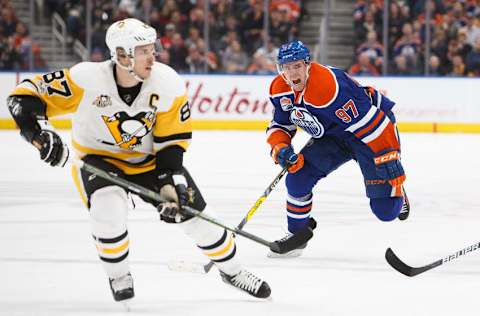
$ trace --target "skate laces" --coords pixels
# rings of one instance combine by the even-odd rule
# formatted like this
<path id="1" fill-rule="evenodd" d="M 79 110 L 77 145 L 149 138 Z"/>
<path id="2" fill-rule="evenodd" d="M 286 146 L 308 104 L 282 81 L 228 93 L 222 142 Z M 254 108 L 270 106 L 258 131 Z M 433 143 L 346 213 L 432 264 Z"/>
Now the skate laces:
<path id="1" fill-rule="evenodd" d="M 245 270 L 241 270 L 240 272 L 231 278 L 231 282 L 235 286 L 256 294 L 260 288 L 261 285 L 263 281 L 251 273 Z"/>
<path id="2" fill-rule="evenodd" d="M 293 234 L 289 232 L 286 232 L 286 234 L 282 239 L 281 237 L 280 242 L 288 240 Z"/>
<path id="3" fill-rule="evenodd" d="M 130 273 L 123 276 L 116 278 L 111 281 L 111 285 L 115 292 L 130 288 L 133 288 L 133 279 Z"/>

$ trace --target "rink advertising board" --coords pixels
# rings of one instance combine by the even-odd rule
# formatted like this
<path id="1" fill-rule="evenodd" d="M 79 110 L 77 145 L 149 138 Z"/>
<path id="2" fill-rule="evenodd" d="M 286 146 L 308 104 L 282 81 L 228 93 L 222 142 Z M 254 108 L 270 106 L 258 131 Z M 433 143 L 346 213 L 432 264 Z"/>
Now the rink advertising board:
<path id="1" fill-rule="evenodd" d="M 480 133 L 480 102 L 474 98 L 474 91 L 480 91 L 480 78 L 449 78 L 379 77 L 359 77 L 358 80 L 365 85 L 372 85 L 396 102 L 395 112 L 401 131 L 422 132 L 475 132 Z M 183 75 L 187 86 L 195 129 L 213 129 L 260 130 L 265 129 L 271 116 L 272 108 L 268 100 L 268 88 L 273 76 L 267 76 L 189 75 Z M 0 99 L 4 100 L 18 82 L 33 75 L 29 73 L 0 73 Z M 0 129 L 15 128 L 15 123 L 11 119 L 6 106 L 1 106 L 0 111 Z M 70 128 L 70 122 L 68 117 L 54 120 L 54 125 L 60 128 Z"/>

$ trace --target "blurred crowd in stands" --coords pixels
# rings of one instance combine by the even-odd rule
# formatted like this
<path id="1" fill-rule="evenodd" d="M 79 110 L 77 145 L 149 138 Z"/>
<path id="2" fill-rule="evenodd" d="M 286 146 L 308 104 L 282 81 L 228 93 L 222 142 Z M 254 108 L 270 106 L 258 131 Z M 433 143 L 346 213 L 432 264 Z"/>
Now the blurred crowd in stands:
<path id="1" fill-rule="evenodd" d="M 480 0 L 391 0 L 389 7 L 388 38 L 387 43 L 383 43 L 383 13 L 384 8 L 382 0 L 356 0 L 355 7 L 353 14 L 355 35 L 355 62 L 349 69 L 349 73 L 353 75 L 378 75 L 382 72 L 384 62 L 388 65 L 387 73 L 395 75 L 423 75 L 427 66 L 430 76 L 480 76 Z M 430 50 L 428 54 L 424 53 L 427 40 L 427 33 L 425 8 L 427 4 L 431 7 L 430 22 Z M 384 45 L 387 45 L 387 61 L 384 55 Z"/>
<path id="2" fill-rule="evenodd" d="M 31 61 L 33 63 L 32 68 L 40 69 L 46 67 L 45 62 L 41 56 L 41 50 L 39 45 L 32 41 L 26 24 L 21 21 L 19 21 L 9 0 L 0 0 L 0 70 L 29 70 Z M 32 53 L 32 57 L 30 59 L 30 53 Z"/>
<path id="3" fill-rule="evenodd" d="M 268 14 L 269 21 L 268 40 L 264 31 L 264 0 L 210 0 L 210 9 L 208 13 L 208 52 L 204 38 L 205 7 L 203 0 L 121 0 L 116 3 L 111 0 L 92 1 L 94 6 L 92 17 L 93 32 L 91 60 L 101 60 L 109 56 L 104 40 L 106 29 L 112 22 L 129 17 L 134 17 L 144 21 L 156 28 L 163 48 L 158 57 L 159 61 L 170 65 L 180 72 L 187 73 L 203 73 L 208 69 L 208 73 L 235 73 L 272 74 L 276 72 L 273 58 L 279 45 L 284 42 L 294 38 L 298 33 L 298 27 L 302 12 L 300 0 L 270 0 Z M 45 0 L 51 12 L 57 12 L 65 18 L 70 40 L 79 39 L 85 44 L 85 1 Z"/>
<path id="4" fill-rule="evenodd" d="M 181 73 L 223 73 L 276 74 L 274 61 L 279 45 L 301 34 L 300 23 L 307 15 L 301 0 L 270 0 L 268 6 L 268 35 L 264 30 L 264 0 L 210 0 L 209 12 L 205 12 L 205 0 L 92 0 L 92 28 L 90 60 L 95 61 L 104 60 L 110 56 L 104 40 L 106 30 L 112 22 L 129 17 L 141 19 L 156 28 L 163 48 L 158 56 L 158 60 L 171 66 Z M 423 75 L 427 67 L 430 76 L 480 76 L 480 0 L 389 0 L 387 43 L 383 42 L 384 0 L 354 0 L 353 25 L 355 36 L 355 55 L 348 72 L 353 75 L 380 75 L 385 69 L 389 75 Z M 24 70 L 29 68 L 31 60 L 35 69 L 45 68 L 45 62 L 41 57 L 40 47 L 31 40 L 27 26 L 18 19 L 9 0 L 0 0 L 0 69 Z M 86 45 L 85 0 L 42 0 L 48 15 L 57 13 L 65 20 L 68 36 L 66 41 L 70 44 L 77 39 Z M 431 7 L 430 50 L 426 55 L 425 49 L 428 36 L 425 11 L 426 4 Z M 208 40 L 204 35 L 206 13 L 208 22 Z M 385 44 L 387 48 L 387 55 L 383 56 Z"/>

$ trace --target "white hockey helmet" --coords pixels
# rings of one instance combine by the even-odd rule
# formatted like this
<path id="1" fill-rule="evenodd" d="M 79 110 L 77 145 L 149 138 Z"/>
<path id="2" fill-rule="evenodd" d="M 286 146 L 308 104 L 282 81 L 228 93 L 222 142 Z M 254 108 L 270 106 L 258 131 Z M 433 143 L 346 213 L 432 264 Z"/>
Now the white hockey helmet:
<path id="1" fill-rule="evenodd" d="M 117 58 L 117 48 L 122 48 L 130 58 L 134 58 L 135 47 L 151 44 L 155 44 L 157 39 L 157 34 L 155 29 L 148 25 L 134 18 L 126 18 L 128 19 L 121 20 L 114 23 L 108 28 L 106 35 L 106 43 L 110 51 L 112 60 L 116 62 Z"/>

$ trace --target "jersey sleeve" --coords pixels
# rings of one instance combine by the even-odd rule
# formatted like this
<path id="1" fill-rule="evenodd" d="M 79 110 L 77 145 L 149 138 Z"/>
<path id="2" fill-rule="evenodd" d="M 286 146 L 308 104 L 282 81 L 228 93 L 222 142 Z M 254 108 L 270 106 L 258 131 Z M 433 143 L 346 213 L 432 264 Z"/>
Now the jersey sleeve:
<path id="1" fill-rule="evenodd" d="M 279 143 L 285 143 L 290 144 L 293 137 L 297 130 L 297 126 L 290 121 L 290 113 L 289 109 L 293 107 L 294 95 L 289 86 L 286 84 L 281 76 L 277 76 L 270 85 L 269 91 L 270 95 L 269 99 L 273 106 L 273 117 L 267 129 L 267 142 L 272 146 L 273 146 Z"/>
<path id="2" fill-rule="evenodd" d="M 345 74 L 341 79 L 341 89 L 345 89 L 341 93 L 346 96 L 346 102 L 334 108 L 335 111 L 332 116 L 338 121 L 345 131 L 351 133 L 358 139 L 367 145 L 375 153 L 380 153 L 389 150 L 400 150 L 400 145 L 395 124 L 395 120 L 391 110 L 394 104 L 393 102 L 371 87 L 366 88 L 361 86 L 355 81 Z"/>
<path id="3" fill-rule="evenodd" d="M 154 150 L 157 152 L 169 146 L 177 145 L 186 150 L 190 143 L 192 136 L 192 132 L 191 113 L 187 95 L 186 94 L 172 98 L 170 109 L 165 112 L 158 112 L 156 115 L 156 123 L 153 131 L 154 141 Z"/>
<path id="4" fill-rule="evenodd" d="M 32 78 L 23 80 L 20 84 L 19 83 L 10 95 L 28 95 L 38 97 L 46 106 L 46 114 L 48 118 L 55 117 L 61 115 L 72 113 L 76 111 L 84 95 L 84 89 L 75 83 L 70 76 L 70 72 L 67 68 L 62 70 L 53 72 L 42 75 L 37 75 Z"/>

